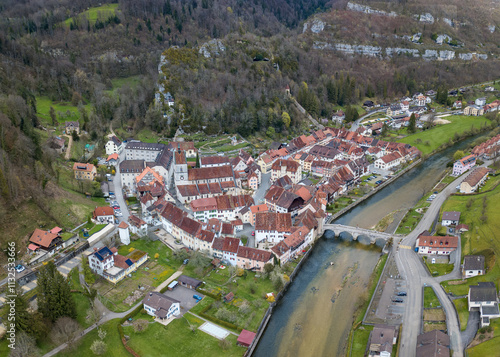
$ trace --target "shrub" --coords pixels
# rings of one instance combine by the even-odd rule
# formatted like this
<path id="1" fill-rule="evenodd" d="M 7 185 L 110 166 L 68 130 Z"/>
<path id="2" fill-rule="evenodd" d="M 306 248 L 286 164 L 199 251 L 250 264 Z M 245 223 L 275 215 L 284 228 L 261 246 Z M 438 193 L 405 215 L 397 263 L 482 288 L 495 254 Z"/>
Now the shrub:
<path id="1" fill-rule="evenodd" d="M 230 341 L 224 338 L 225 339 L 220 340 L 219 343 L 220 348 L 225 351 L 228 350 L 231 346 L 231 345 Z"/>
<path id="2" fill-rule="evenodd" d="M 147 328 L 149 324 L 147 320 L 141 319 L 139 319 L 133 322 L 133 326 L 134 332 L 139 333 L 140 333 L 144 332 Z"/>

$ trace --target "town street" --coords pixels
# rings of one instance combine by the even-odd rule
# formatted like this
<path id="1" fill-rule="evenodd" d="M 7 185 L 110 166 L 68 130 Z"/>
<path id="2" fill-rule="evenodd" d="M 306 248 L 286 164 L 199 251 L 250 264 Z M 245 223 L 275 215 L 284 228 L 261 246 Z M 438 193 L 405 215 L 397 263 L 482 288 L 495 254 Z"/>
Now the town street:
<path id="1" fill-rule="evenodd" d="M 118 203 L 120 207 L 122 213 L 122 217 L 116 217 L 120 222 L 123 221 L 128 222 L 129 215 L 129 211 L 124 198 L 123 193 L 121 181 L 121 176 L 119 173 L 119 164 L 116 165 L 113 181 L 115 192 L 115 199 Z M 119 162 L 125 161 L 125 149 L 119 156 Z"/>
<path id="2" fill-rule="evenodd" d="M 454 306 L 440 285 L 441 281 L 456 278 L 459 271 L 461 255 L 460 246 L 456 253 L 458 257 L 453 272 L 444 277 L 434 278 L 430 276 L 421 259 L 413 250 L 418 235 L 425 230 L 429 230 L 439 213 L 441 207 L 450 194 L 456 192 L 456 186 L 462 182 L 467 175 L 463 175 L 451 183 L 441 192 L 434 199 L 419 223 L 413 231 L 401 240 L 401 246 L 395 244 L 393 248 L 397 265 L 401 275 L 407 280 L 408 294 L 404 316 L 404 323 L 401 338 L 400 356 L 415 356 L 417 337 L 421 332 L 422 300 L 423 294 L 422 290 L 424 286 L 431 286 L 434 290 L 439 299 L 446 314 L 448 333 L 450 337 L 450 348 L 453 352 L 453 356 L 463 356 L 463 351 L 466 346 L 463 345 L 458 318 Z"/>

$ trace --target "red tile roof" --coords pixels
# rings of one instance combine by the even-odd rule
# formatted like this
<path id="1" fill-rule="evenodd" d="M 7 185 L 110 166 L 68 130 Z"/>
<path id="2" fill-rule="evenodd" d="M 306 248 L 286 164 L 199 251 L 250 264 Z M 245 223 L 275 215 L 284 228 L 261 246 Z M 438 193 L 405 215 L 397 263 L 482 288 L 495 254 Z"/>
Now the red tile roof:
<path id="1" fill-rule="evenodd" d="M 223 237 L 223 243 L 222 250 L 225 252 L 233 253 L 237 253 L 240 242 L 240 239 L 236 238 L 225 237 L 224 239 Z"/>
<path id="2" fill-rule="evenodd" d="M 425 246 L 435 248 L 457 248 L 458 244 L 458 237 L 448 236 L 422 236 L 424 235 L 418 237 L 418 246 L 421 247 Z"/>
<path id="3" fill-rule="evenodd" d="M 29 241 L 38 245 L 45 248 L 48 248 L 54 239 L 55 239 L 60 236 L 57 234 L 42 230 L 37 228 L 33 233 L 30 238 Z"/>
<path id="4" fill-rule="evenodd" d="M 283 232 L 290 232 L 291 228 L 291 217 L 290 213 L 261 212 L 257 212 L 256 215 L 256 219 L 255 226 L 256 230 L 274 231 Z"/>
<path id="5" fill-rule="evenodd" d="M 89 163 L 81 163 L 75 162 L 73 166 L 73 170 L 76 171 L 81 171 L 90 172 L 94 170 L 94 165 Z"/>
<path id="6" fill-rule="evenodd" d="M 272 258 L 272 253 L 268 251 L 263 250 L 244 246 L 240 246 L 238 250 L 237 255 L 238 257 L 243 258 L 249 259 L 266 263 Z"/>
<path id="7" fill-rule="evenodd" d="M 112 216 L 114 215 L 114 211 L 112 207 L 106 206 L 102 206 L 104 207 L 96 207 L 94 211 L 93 212 L 93 218 L 95 218 L 101 216 Z"/>
<path id="8" fill-rule="evenodd" d="M 129 225 L 124 221 L 123 221 L 118 225 L 118 229 L 119 228 L 125 229 L 129 227 Z"/>
<path id="9" fill-rule="evenodd" d="M 201 180 L 205 180 L 230 177 L 233 178 L 233 171 L 231 165 L 226 165 L 218 167 L 206 167 L 191 169 L 188 172 L 188 180 L 193 181 Z"/>

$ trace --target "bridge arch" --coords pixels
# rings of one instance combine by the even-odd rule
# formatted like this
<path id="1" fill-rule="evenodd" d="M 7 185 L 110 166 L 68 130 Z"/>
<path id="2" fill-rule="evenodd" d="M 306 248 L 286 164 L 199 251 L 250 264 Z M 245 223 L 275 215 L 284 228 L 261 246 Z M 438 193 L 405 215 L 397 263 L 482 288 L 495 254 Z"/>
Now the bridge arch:
<path id="1" fill-rule="evenodd" d="M 371 238 L 368 235 L 364 234 L 359 234 L 357 238 L 357 241 L 362 244 L 365 245 L 371 245 L 373 243 Z"/>

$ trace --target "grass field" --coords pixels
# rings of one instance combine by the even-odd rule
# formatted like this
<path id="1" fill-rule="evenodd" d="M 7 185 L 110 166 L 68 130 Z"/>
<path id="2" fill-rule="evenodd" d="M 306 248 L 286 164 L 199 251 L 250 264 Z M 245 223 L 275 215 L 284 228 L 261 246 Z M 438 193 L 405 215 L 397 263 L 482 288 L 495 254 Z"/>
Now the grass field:
<path id="1" fill-rule="evenodd" d="M 429 261 L 423 257 L 426 265 L 429 270 L 429 271 L 433 277 L 440 276 L 448 274 L 452 272 L 454 267 L 454 264 L 445 264 L 447 263 L 441 264 L 435 264 L 429 263 Z"/>
<path id="2" fill-rule="evenodd" d="M 500 196 L 500 187 L 498 186 L 491 191 L 471 196 L 450 196 L 441 209 L 444 211 L 461 211 L 461 223 L 469 225 L 469 231 L 462 234 L 461 244 L 462 246 L 462 256 L 472 254 L 484 255 L 486 263 L 486 274 L 481 276 L 470 278 L 465 281 L 447 282 L 442 284 L 447 292 L 451 292 L 457 296 L 466 295 L 469 289 L 469 285 L 474 285 L 481 281 L 489 281 L 494 282 L 498 287 L 500 282 L 500 264 L 497 258 L 500 253 L 500 212 L 499 208 Z M 491 320 L 495 325 L 495 337 L 471 349 L 468 356 L 478 356 L 495 355 L 494 351 L 500 350 L 500 334 L 498 320 Z M 498 178 L 492 178 L 489 180 L 495 180 Z"/>
<path id="3" fill-rule="evenodd" d="M 454 305 L 455 303 L 456 310 L 457 310 L 460 323 L 461 331 L 465 330 L 467 326 L 467 322 L 469 317 L 468 304 L 467 298 L 463 298 L 459 299 L 453 300 Z"/>
<path id="4" fill-rule="evenodd" d="M 107 350 L 104 355 L 108 357 L 126 357 L 130 356 L 121 342 L 117 328 L 119 320 L 115 319 L 107 322 L 99 327 L 106 331 L 106 336 L 104 340 L 107 346 Z M 98 334 L 97 329 L 94 329 L 77 342 L 73 348 L 64 350 L 56 355 L 58 357 L 91 357 L 96 355 L 90 350 L 90 347 L 94 341 L 98 339 Z"/>
<path id="5" fill-rule="evenodd" d="M 52 101 L 47 97 L 41 96 L 36 98 L 37 115 L 42 120 L 42 124 L 52 126 L 52 121 L 50 115 L 50 107 L 53 107 L 56 113 L 57 119 L 59 123 L 63 123 L 66 121 L 78 121 L 80 117 L 77 106 L 73 106 L 70 102 L 56 102 Z M 91 111 L 91 107 L 89 104 L 84 106 L 87 111 Z"/>
<path id="6" fill-rule="evenodd" d="M 424 308 L 428 308 L 437 307 L 441 305 L 432 287 L 424 287 Z"/>
<path id="7" fill-rule="evenodd" d="M 461 116 L 454 115 L 444 118 L 448 120 L 452 123 L 442 125 L 438 125 L 430 130 L 422 131 L 399 140 L 397 141 L 400 142 L 407 143 L 416 147 L 425 155 L 429 154 L 445 143 L 449 142 L 449 140 L 454 138 L 455 134 L 461 135 L 466 132 L 471 130 L 471 128 L 479 129 L 485 124 L 490 124 L 489 120 L 483 117 Z"/>
<path id="8" fill-rule="evenodd" d="M 373 329 L 373 326 L 368 325 L 366 326 L 362 326 L 355 330 L 354 333 L 351 351 L 351 357 L 363 357 L 366 350 L 369 338 L 370 333 Z"/>
<path id="9" fill-rule="evenodd" d="M 124 327 L 124 334 L 131 336 L 128 345 L 142 357 L 171 356 L 180 357 L 228 356 L 242 356 L 246 349 L 236 345 L 236 341 L 237 337 L 231 334 L 226 339 L 231 342 L 231 347 L 224 352 L 219 345 L 219 340 L 197 329 L 204 322 L 188 313 L 181 318 L 175 320 L 165 327 L 158 323 L 150 324 L 145 332 L 141 334 L 136 334 L 131 326 Z M 197 327 L 193 332 L 190 328 L 190 325 Z"/>
<path id="10" fill-rule="evenodd" d="M 115 14 L 119 4 L 107 4 L 97 7 L 93 7 L 79 14 L 75 17 L 72 17 L 65 20 L 64 23 L 66 26 L 70 26 L 71 22 L 72 22 L 77 18 L 87 18 L 92 26 L 100 16 L 102 21 Z"/>
<path id="11" fill-rule="evenodd" d="M 493 329 L 493 338 L 489 340 L 485 341 L 474 347 L 466 350 L 467 356 L 470 357 L 498 356 L 498 353 L 500 345 L 500 319 L 492 319 L 490 325 Z"/>

